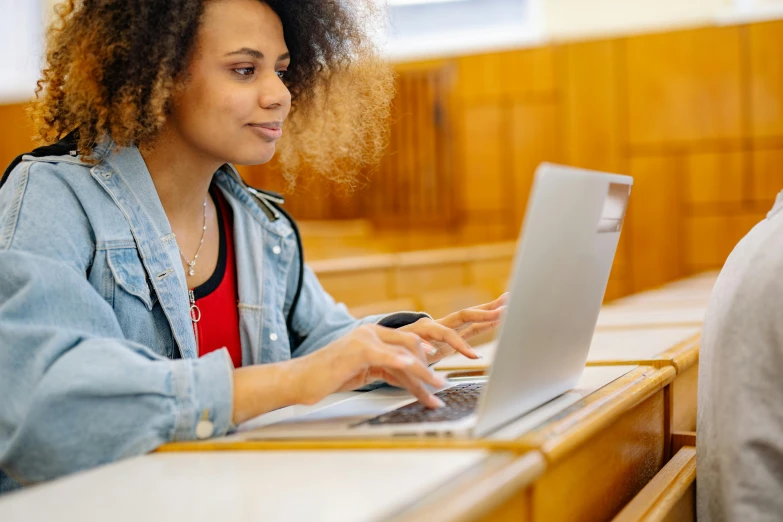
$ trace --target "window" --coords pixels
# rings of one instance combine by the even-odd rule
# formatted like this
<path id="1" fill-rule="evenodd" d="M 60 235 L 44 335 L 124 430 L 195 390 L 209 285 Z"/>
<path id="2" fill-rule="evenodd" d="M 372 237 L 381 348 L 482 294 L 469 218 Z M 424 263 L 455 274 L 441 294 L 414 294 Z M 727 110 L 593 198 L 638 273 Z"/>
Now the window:
<path id="1" fill-rule="evenodd" d="M 537 43 L 543 35 L 543 24 L 540 6 L 542 0 L 387 0 L 390 16 L 386 46 L 391 59 L 406 59 L 453 54 L 460 54 Z"/>
<path id="2" fill-rule="evenodd" d="M 43 50 L 44 10 L 42 2 L 35 0 L 0 0 L 0 56 L 0 103 L 26 101 L 33 96 L 36 82 L 39 77 L 41 65 L 41 55 Z"/>
<path id="3" fill-rule="evenodd" d="M 724 21 L 735 22 L 749 21 L 779 18 L 783 15 L 783 0 L 732 0 L 732 8 L 721 17 Z"/>

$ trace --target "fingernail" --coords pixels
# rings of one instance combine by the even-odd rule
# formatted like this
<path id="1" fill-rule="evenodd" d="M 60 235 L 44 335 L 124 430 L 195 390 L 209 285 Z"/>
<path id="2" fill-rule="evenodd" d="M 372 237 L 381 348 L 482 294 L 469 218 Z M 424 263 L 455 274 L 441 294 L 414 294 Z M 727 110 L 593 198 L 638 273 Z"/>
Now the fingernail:
<path id="1" fill-rule="evenodd" d="M 436 355 L 438 353 L 438 349 L 435 347 L 427 343 L 422 343 L 422 347 L 424 348 L 426 354 L 430 356 Z"/>
<path id="2" fill-rule="evenodd" d="M 414 364 L 415 363 L 415 359 L 411 356 L 405 355 L 401 356 L 398 356 L 397 358 L 399 362 L 405 366 L 409 366 Z"/>
<path id="3" fill-rule="evenodd" d="M 442 387 L 446 385 L 447 384 L 447 380 L 443 377 L 439 375 L 435 375 L 435 380 L 439 387 Z"/>
<path id="4" fill-rule="evenodd" d="M 445 406 L 445 404 L 440 398 L 433 396 L 434 402 L 435 402 L 437 407 L 440 408 Z"/>
<path id="5" fill-rule="evenodd" d="M 484 359 L 483 355 L 479 354 L 474 352 L 475 356 L 476 354 L 476 359 L 484 360 L 482 359 Z"/>

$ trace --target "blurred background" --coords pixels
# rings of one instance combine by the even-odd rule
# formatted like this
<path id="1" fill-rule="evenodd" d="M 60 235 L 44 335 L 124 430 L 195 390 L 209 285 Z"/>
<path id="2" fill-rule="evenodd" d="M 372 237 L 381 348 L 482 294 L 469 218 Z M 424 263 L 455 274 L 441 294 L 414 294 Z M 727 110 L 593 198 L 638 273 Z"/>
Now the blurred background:
<path id="1" fill-rule="evenodd" d="M 405 308 L 424 308 L 435 314 L 496 295 L 504 288 L 535 167 L 543 160 L 633 175 L 636 184 L 607 294 L 607 301 L 700 271 L 719 269 L 738 240 L 766 214 L 783 185 L 783 0 L 389 0 L 389 26 L 378 35 L 398 74 L 389 147 L 380 167 L 368 169 L 360 187 L 351 194 L 319 179 L 302 179 L 285 206 L 301 221 L 307 256 L 328 291 L 359 314 Z M 33 146 L 24 108 L 39 73 L 42 32 L 54 0 L 0 0 L 0 164 Z M 286 189 L 273 164 L 242 170 L 250 184 L 274 190 Z"/>

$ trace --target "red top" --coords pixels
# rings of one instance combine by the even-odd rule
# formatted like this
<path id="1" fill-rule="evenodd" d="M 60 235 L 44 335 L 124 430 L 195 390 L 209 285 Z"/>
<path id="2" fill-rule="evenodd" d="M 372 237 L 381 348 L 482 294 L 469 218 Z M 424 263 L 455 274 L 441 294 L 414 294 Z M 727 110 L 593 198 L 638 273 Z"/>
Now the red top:
<path id="1" fill-rule="evenodd" d="M 218 262 L 215 271 L 207 281 L 193 290 L 196 305 L 200 311 L 200 320 L 195 324 L 199 357 L 225 347 L 227 348 L 235 368 L 242 367 L 242 351 L 240 341 L 239 326 L 237 281 L 232 233 L 233 227 L 233 217 L 230 207 L 218 189 L 212 189 L 210 193 L 218 210 L 217 215 L 220 234 Z"/>

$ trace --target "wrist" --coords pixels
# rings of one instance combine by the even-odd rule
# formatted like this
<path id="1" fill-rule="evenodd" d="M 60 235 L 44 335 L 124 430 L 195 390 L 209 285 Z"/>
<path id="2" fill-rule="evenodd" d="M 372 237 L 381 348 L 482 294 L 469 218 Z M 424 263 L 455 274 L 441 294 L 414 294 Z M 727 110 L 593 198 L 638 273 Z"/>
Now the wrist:
<path id="1" fill-rule="evenodd" d="M 283 363 L 283 371 L 281 377 L 280 387 L 284 400 L 290 405 L 296 405 L 307 404 L 307 401 L 305 381 L 303 377 L 307 363 L 308 356 L 292 359 Z"/>

